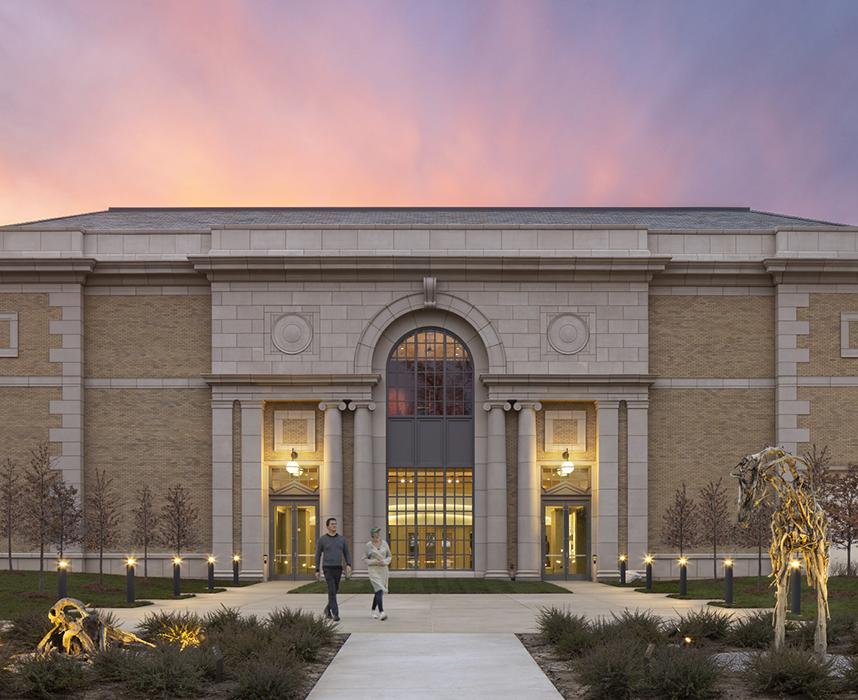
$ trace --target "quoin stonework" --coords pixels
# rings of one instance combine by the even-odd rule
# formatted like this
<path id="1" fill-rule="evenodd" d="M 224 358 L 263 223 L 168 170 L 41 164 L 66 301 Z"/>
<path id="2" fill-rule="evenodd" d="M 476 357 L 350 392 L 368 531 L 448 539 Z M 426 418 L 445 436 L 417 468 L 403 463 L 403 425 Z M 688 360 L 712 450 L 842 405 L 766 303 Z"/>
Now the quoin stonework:
<path id="1" fill-rule="evenodd" d="M 85 495 L 99 469 L 114 477 L 130 510 L 137 490 L 148 483 L 158 500 L 173 483 L 189 488 L 199 513 L 197 551 L 187 555 L 191 575 L 202 575 L 210 553 L 225 576 L 239 553 L 245 578 L 303 578 L 313 570 L 314 539 L 332 516 L 358 552 L 375 524 L 387 532 L 396 575 L 616 579 L 620 554 L 637 570 L 648 552 L 655 556 L 655 576 L 674 576 L 676 553 L 661 541 L 663 514 L 682 481 L 692 491 L 723 475 L 734 514 L 734 484 L 726 476 L 741 456 L 774 444 L 793 452 L 827 444 L 835 467 L 858 460 L 858 228 L 737 208 L 415 208 L 115 209 L 0 228 L 0 455 L 25 465 L 31 448 L 46 440 L 64 479 Z M 108 563 L 117 573 L 133 548 L 130 516 Z M 690 575 L 711 575 L 711 557 L 703 545 L 690 554 Z M 70 555 L 75 570 L 96 567 L 95 556 L 78 546 Z M 734 550 L 738 574 L 756 572 L 756 554 Z M 36 567 L 36 555 L 21 541 L 14 556 L 20 569 Z M 170 553 L 158 549 L 153 571 L 167 573 Z"/>

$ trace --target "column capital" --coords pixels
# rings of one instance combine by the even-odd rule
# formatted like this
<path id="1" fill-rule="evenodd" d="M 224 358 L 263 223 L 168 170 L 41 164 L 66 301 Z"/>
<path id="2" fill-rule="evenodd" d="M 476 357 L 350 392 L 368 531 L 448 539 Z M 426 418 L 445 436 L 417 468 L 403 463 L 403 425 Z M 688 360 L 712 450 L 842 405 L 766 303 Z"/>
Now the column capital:
<path id="1" fill-rule="evenodd" d="M 347 407 L 346 403 L 342 401 L 321 401 L 318 406 L 319 410 L 324 411 L 333 409 L 337 409 L 340 411 L 344 411 Z"/>
<path id="2" fill-rule="evenodd" d="M 598 410 L 618 410 L 619 406 L 620 400 L 598 400 L 597 405 Z"/>
<path id="3" fill-rule="evenodd" d="M 648 409 L 649 405 L 649 399 L 632 399 L 627 401 L 627 409 Z"/>
<path id="4" fill-rule="evenodd" d="M 211 404 L 213 408 L 227 408 L 231 410 L 236 399 L 211 399 Z"/>
<path id="5" fill-rule="evenodd" d="M 516 400 L 514 408 L 516 411 L 520 411 L 524 409 L 531 409 L 535 411 L 539 411 L 542 410 L 542 406 L 541 402 L 537 401 L 520 401 Z"/>
<path id="6" fill-rule="evenodd" d="M 496 408 L 505 411 L 509 411 L 512 409 L 512 405 L 508 402 L 504 401 L 491 400 L 487 401 L 483 404 L 483 410 L 490 412 L 491 410 Z"/>
<path id="7" fill-rule="evenodd" d="M 348 406 L 348 410 L 354 411 L 358 408 L 365 408 L 373 412 L 376 408 L 376 402 L 369 400 L 359 400 L 357 401 L 350 401 Z"/>

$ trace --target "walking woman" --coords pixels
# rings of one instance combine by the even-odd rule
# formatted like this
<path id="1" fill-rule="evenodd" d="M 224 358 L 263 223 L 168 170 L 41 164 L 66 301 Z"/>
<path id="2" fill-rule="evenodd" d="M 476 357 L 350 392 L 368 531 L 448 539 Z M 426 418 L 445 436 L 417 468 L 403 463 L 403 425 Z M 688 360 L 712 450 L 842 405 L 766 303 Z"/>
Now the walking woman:
<path id="1" fill-rule="evenodd" d="M 366 560 L 368 568 L 368 576 L 374 591 L 371 617 L 375 619 L 386 620 L 388 616 L 383 607 L 383 594 L 388 591 L 389 567 L 392 557 L 390 549 L 386 541 L 381 539 L 379 527 L 374 527 L 370 529 L 371 539 L 366 545 Z"/>

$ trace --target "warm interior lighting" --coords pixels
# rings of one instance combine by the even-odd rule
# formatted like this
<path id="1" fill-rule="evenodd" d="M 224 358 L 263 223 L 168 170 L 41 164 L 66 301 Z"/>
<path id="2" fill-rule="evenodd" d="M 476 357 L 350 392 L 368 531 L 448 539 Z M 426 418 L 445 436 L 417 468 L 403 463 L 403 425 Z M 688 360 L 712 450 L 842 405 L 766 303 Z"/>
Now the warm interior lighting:
<path id="1" fill-rule="evenodd" d="M 62 560 L 58 560 L 57 565 L 58 569 L 65 569 L 69 567 L 70 563 L 68 560 L 60 559 Z"/>
<path id="2" fill-rule="evenodd" d="M 216 561 L 215 557 L 213 556 L 209 556 L 207 560 L 209 564 L 214 564 Z"/>
<path id="3" fill-rule="evenodd" d="M 182 561 L 182 559 L 181 558 L 177 556 L 172 559 L 173 564 L 176 565 L 180 565 Z"/>
<path id="4" fill-rule="evenodd" d="M 239 562 L 240 560 L 240 555 L 236 554 L 233 557 L 233 561 L 235 562 Z"/>
<path id="5" fill-rule="evenodd" d="M 294 476 L 299 476 L 304 472 L 297 461 L 298 455 L 297 451 L 293 448 L 291 452 L 291 459 L 287 462 L 286 467 L 286 471 L 290 474 Z"/>
<path id="6" fill-rule="evenodd" d="M 130 567 L 136 566 L 135 565 L 137 560 L 133 557 L 128 557 L 126 560 L 126 565 Z"/>
<path id="7" fill-rule="evenodd" d="M 790 567 L 795 570 L 799 569 L 801 565 L 800 561 L 796 559 L 790 561 Z"/>
<path id="8" fill-rule="evenodd" d="M 574 464 L 569 458 L 569 449 L 567 448 L 563 453 L 563 462 L 558 470 L 558 474 L 563 477 L 569 476 L 574 470 Z"/>
<path id="9" fill-rule="evenodd" d="M 652 564 L 653 562 L 653 556 L 651 555 L 646 555 L 644 559 L 645 564 Z"/>
<path id="10" fill-rule="evenodd" d="M 728 568 L 733 566 L 734 563 L 732 559 L 725 559 L 724 562 L 724 566 Z"/>
<path id="11" fill-rule="evenodd" d="M 687 557 L 682 556 L 678 560 L 679 565 L 683 567 L 687 565 L 688 561 Z"/>

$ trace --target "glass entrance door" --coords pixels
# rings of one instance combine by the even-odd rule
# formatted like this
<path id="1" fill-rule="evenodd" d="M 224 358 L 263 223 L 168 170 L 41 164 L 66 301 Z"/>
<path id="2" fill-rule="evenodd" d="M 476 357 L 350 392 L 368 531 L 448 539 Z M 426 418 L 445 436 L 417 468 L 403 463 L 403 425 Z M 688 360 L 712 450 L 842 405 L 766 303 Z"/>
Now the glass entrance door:
<path id="1" fill-rule="evenodd" d="M 272 502 L 270 515 L 271 531 L 270 539 L 271 545 L 269 579 L 294 579 L 311 578 L 315 570 L 314 562 L 315 548 L 318 532 L 317 504 L 297 502 Z"/>
<path id="2" fill-rule="evenodd" d="M 589 509 L 587 504 L 577 503 L 544 504 L 543 545 L 543 577 L 564 579 L 575 578 L 588 578 L 589 542 Z"/>

